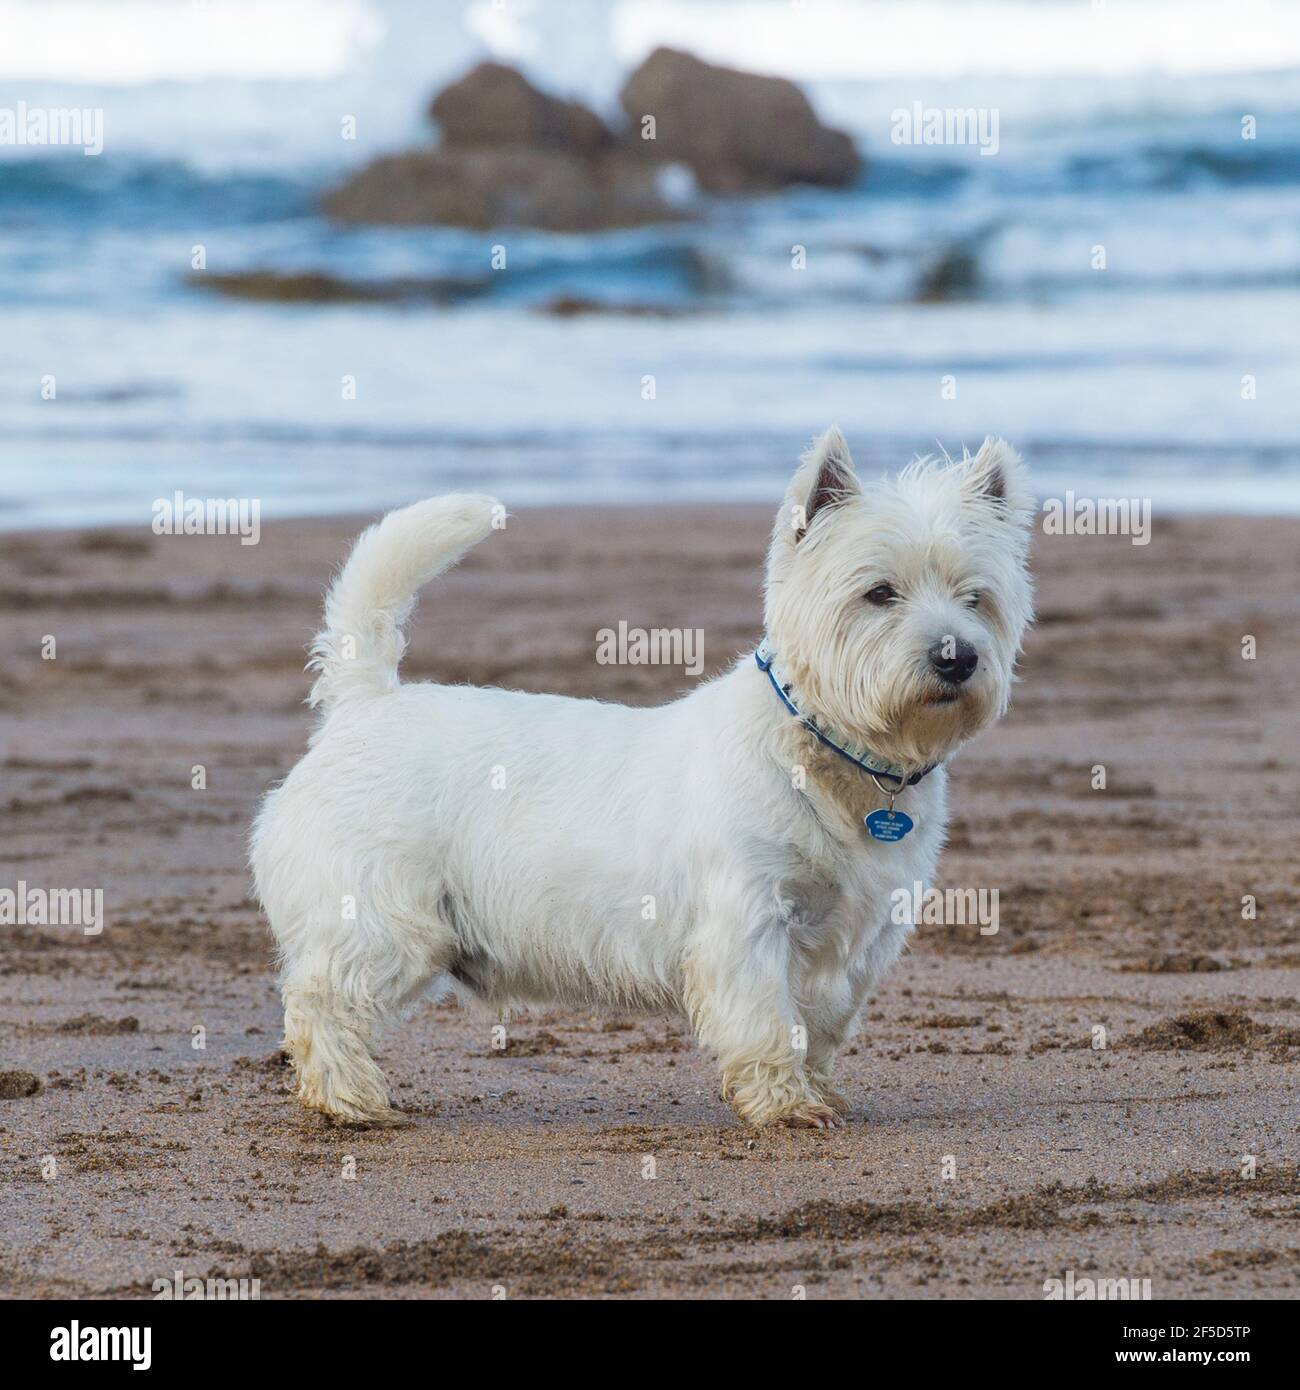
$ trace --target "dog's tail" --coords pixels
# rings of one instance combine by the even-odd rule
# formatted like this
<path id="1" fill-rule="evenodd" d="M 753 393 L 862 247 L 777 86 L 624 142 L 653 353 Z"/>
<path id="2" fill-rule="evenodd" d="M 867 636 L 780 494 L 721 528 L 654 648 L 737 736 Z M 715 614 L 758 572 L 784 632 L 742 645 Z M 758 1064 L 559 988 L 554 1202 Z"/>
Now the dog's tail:
<path id="1" fill-rule="evenodd" d="M 343 702 L 394 690 L 398 685 L 398 667 L 406 647 L 405 626 L 411 616 L 419 588 L 455 563 L 491 530 L 499 504 L 487 495 L 447 494 L 390 513 L 358 538 L 346 563 L 329 590 L 325 603 L 325 627 L 314 639 L 308 668 L 319 672 L 308 702 L 328 711 Z"/>

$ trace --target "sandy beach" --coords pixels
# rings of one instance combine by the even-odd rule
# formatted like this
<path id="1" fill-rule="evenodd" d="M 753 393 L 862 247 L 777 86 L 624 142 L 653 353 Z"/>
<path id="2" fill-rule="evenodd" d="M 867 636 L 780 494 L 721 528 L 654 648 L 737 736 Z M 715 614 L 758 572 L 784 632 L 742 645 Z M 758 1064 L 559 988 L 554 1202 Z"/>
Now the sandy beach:
<path id="1" fill-rule="evenodd" d="M 12 534 L 0 546 L 0 887 L 103 888 L 104 927 L 0 925 L 0 1295 L 151 1297 L 153 1281 L 183 1275 L 259 1279 L 261 1297 L 655 1297 L 1042 1297 L 1049 1278 L 1149 1278 L 1154 1297 L 1295 1297 L 1300 1289 L 1300 956 L 1296 841 L 1300 521 L 1156 517 L 1153 538 L 1037 537 L 1038 612 L 1011 715 L 954 760 L 944 881 L 999 889 L 1000 930 L 925 926 L 868 1011 L 839 1075 L 854 1110 L 845 1130 L 750 1132 L 736 1122 L 680 1021 L 548 1013 L 511 1020 L 504 1052 L 492 1048 L 492 1020 L 428 1003 L 381 1050 L 409 1127 L 373 1133 L 329 1125 L 288 1096 L 267 928 L 249 892 L 244 842 L 258 796 L 300 756 L 309 727 L 302 667 L 324 584 L 363 518 L 266 523 L 256 547 L 232 537 L 155 537 L 146 529 Z M 703 629 L 706 673 L 722 669 L 760 637 L 758 585 L 768 509 L 707 507 L 523 511 L 423 600 L 404 675 L 641 702 L 667 700 L 692 683 L 680 668 L 597 664 L 596 630 L 619 623 Z"/>

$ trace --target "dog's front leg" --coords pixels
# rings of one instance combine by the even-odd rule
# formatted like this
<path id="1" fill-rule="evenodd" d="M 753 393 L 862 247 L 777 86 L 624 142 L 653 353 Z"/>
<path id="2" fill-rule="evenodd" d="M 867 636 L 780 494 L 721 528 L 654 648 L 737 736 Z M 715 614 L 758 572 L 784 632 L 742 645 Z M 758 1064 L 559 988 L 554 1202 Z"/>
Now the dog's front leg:
<path id="1" fill-rule="evenodd" d="M 836 965 L 806 977 L 801 981 L 800 994 L 808 1024 L 808 1045 L 806 1068 L 810 1083 L 820 1098 L 841 1116 L 849 1114 L 850 1105 L 834 1084 L 833 1075 L 838 1055 L 851 1035 L 873 980 L 869 961 L 864 959 L 846 972 Z"/>
<path id="2" fill-rule="evenodd" d="M 806 1069 L 810 1084 L 821 1100 L 841 1116 L 848 1116 L 850 1104 L 834 1084 L 834 1070 L 838 1054 L 852 1032 L 858 1013 L 858 1003 L 855 999 L 845 1007 L 832 1002 L 811 1012 Z"/>
<path id="3" fill-rule="evenodd" d="M 806 1068 L 811 1085 L 822 1100 L 841 1115 L 849 1114 L 849 1103 L 836 1087 L 833 1078 L 837 1056 L 853 1033 L 864 1004 L 896 960 L 913 928 L 910 924 L 897 924 L 890 920 L 885 922 L 859 960 L 845 974 L 838 971 L 804 980 L 801 989 L 809 1029 Z"/>
<path id="4" fill-rule="evenodd" d="M 756 1126 L 774 1124 L 830 1129 L 837 1121 L 833 1110 L 821 1099 L 804 1069 L 808 1033 L 795 1008 L 790 979 L 790 945 L 783 923 L 774 922 L 745 933 L 718 925 L 704 934 L 686 968 L 687 1004 L 700 1044 L 717 1058 L 721 1071 L 722 1093 L 746 1122 Z"/>

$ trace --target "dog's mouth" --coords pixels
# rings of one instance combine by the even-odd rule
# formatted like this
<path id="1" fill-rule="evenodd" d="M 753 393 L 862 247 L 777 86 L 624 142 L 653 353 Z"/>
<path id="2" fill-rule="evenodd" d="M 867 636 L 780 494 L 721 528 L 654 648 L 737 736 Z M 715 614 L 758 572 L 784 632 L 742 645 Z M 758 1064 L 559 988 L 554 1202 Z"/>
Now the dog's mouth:
<path id="1" fill-rule="evenodd" d="M 925 696 L 922 703 L 929 706 L 942 706 L 951 705 L 959 702 L 965 692 L 963 687 L 952 687 L 952 688 L 933 691 Z"/>

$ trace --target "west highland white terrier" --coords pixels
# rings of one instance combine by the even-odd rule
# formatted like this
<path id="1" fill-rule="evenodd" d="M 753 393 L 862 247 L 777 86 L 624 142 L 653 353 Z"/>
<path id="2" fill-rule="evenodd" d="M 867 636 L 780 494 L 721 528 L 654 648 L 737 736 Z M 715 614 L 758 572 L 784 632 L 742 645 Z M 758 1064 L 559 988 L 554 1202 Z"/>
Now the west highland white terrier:
<path id="1" fill-rule="evenodd" d="M 665 707 L 639 708 L 555 696 L 398 680 L 415 593 L 492 530 L 494 499 L 455 493 L 395 511 L 362 535 L 325 601 L 325 627 L 314 643 L 312 704 L 325 711 L 305 756 L 265 801 L 251 836 L 255 883 L 279 944 L 286 1039 L 303 1103 L 347 1122 L 400 1122 L 371 1051 L 377 1029 L 441 986 L 497 1009 L 534 1005 L 682 1013 L 720 1068 L 722 1093 L 748 1123 L 831 1127 L 846 1110 L 831 1073 L 868 995 L 899 955 L 911 926 L 894 920 L 891 894 L 929 881 L 946 835 L 945 759 L 1005 711 L 1032 598 L 1027 562 L 1032 501 L 1019 457 L 1001 440 L 956 463 L 913 462 L 894 480 L 861 484 L 842 436 L 832 429 L 804 456 L 776 520 L 766 565 L 764 642 L 726 672 Z"/>

